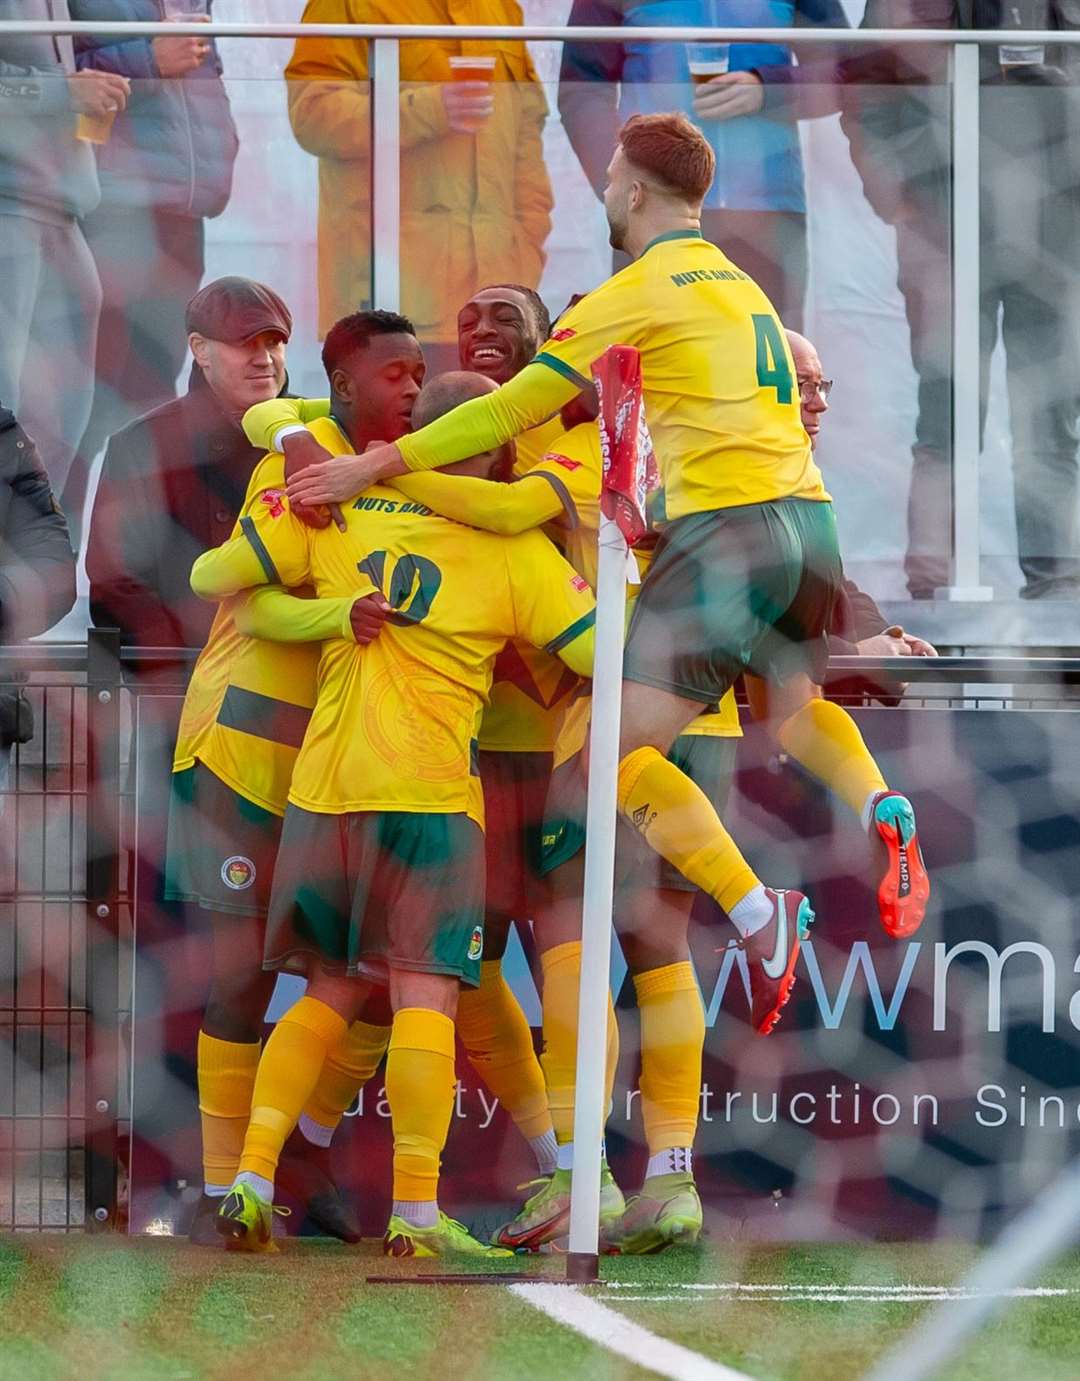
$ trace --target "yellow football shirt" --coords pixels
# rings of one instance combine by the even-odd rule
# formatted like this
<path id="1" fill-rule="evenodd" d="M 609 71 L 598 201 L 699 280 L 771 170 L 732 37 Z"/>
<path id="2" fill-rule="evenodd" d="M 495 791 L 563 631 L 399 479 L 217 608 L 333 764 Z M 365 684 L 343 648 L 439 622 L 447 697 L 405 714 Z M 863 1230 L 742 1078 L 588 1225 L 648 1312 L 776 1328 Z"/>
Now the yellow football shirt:
<path id="1" fill-rule="evenodd" d="M 345 507 L 346 531 L 307 529 L 282 505 L 256 505 L 242 535 L 198 559 L 191 580 L 198 592 L 225 595 L 260 581 L 290 585 L 312 582 L 318 596 L 354 598 L 379 588 L 395 611 L 376 640 L 364 648 L 343 639 L 323 644 L 317 701 L 294 770 L 288 800 L 305 809 L 330 814 L 365 811 L 464 812 L 483 825 L 483 796 L 474 761 L 478 728 L 488 693 L 495 656 L 509 638 L 521 638 L 559 654 L 578 675 L 591 671 L 594 604 L 591 592 L 541 531 L 508 538 L 464 528 L 389 488 L 376 486 Z M 349 449 L 335 423 L 312 423 L 317 439 L 339 454 Z"/>
<path id="2" fill-rule="evenodd" d="M 559 660 L 521 640 L 509 644 L 496 663 L 488 707 L 480 730 L 480 747 L 486 751 L 544 752 L 552 751 L 567 698 L 577 686 L 577 680 Z M 272 450 L 276 435 L 285 427 L 301 425 L 327 418 L 330 407 L 329 399 L 302 399 L 281 397 L 250 409 L 243 422 L 250 440 L 262 449 Z M 544 457 L 550 445 L 564 430 L 557 414 L 516 437 L 513 473 L 519 478 L 529 473 Z"/>
<path id="3" fill-rule="evenodd" d="M 612 343 L 633 346 L 640 351 L 646 415 L 661 474 L 662 490 L 658 521 L 696 512 L 793 497 L 828 499 L 801 420 L 796 372 L 782 324 L 761 288 L 697 231 L 676 231 L 655 240 L 637 260 L 590 293 L 560 319 L 559 326 L 537 358 L 563 374 L 589 379 L 591 365 Z"/>
<path id="4" fill-rule="evenodd" d="M 596 587 L 602 458 L 597 424 L 584 423 L 560 435 L 545 456 L 528 473 L 527 482 L 508 486 L 477 479 L 418 472 L 393 480 L 394 486 L 461 522 L 495 530 L 520 532 L 552 511 L 547 530 L 557 539 L 571 564 L 591 586 Z M 572 684 L 556 703 L 559 713 L 548 718 L 553 737 L 535 740 L 536 750 L 554 750 L 559 762 L 582 746 L 587 719 L 578 708 L 562 723 L 574 688 Z M 701 713 L 684 732 L 725 737 L 742 735 L 734 693 L 729 690 L 716 709 Z M 540 653 L 532 653 L 533 683 L 525 683 L 525 669 L 515 665 L 520 685 L 514 688 L 517 699 L 540 696 L 540 687 L 557 686 L 558 666 L 545 668 Z M 507 716 L 504 736 L 489 745 L 504 751 L 523 751 L 534 745 L 513 741 L 515 723 Z M 646 549 L 635 553 L 642 577 L 646 572 L 652 554 Z M 544 480 L 552 494 L 537 494 L 535 479 Z M 480 746 L 489 747 L 487 718 Z M 630 598 L 635 596 L 637 587 L 631 587 Z"/>
<path id="5" fill-rule="evenodd" d="M 654 518 L 661 522 L 697 512 L 795 497 L 824 501 L 828 499 L 801 421 L 796 373 L 783 328 L 763 291 L 697 231 L 678 231 L 657 237 L 640 258 L 586 296 L 567 312 L 533 363 L 494 393 L 467 403 L 396 443 L 406 466 L 413 471 L 433 468 L 500 443 L 560 406 L 590 377 L 591 364 L 612 344 L 630 345 L 640 351 L 646 412 L 663 484 Z"/>
<path id="6" fill-rule="evenodd" d="M 545 456 L 558 437 L 565 431 L 559 416 L 555 415 L 519 435 L 515 441 L 515 461 L 513 469 L 514 476 L 519 478 L 529 473 Z"/>
<path id="7" fill-rule="evenodd" d="M 235 792 L 275 814 L 283 815 L 295 760 L 314 704 L 321 639 L 348 614 L 352 601 L 342 601 L 337 607 L 284 595 L 274 607 L 284 637 L 304 637 L 312 641 L 265 641 L 245 634 L 237 626 L 237 612 L 245 597 L 236 595 L 220 603 L 205 646 L 195 664 L 183 704 L 173 762 L 174 773 L 201 762 Z M 233 534 L 239 536 L 254 507 L 268 509 L 283 492 L 284 462 L 281 456 L 269 456 L 259 468 L 260 486 L 249 490 Z"/>
<path id="8" fill-rule="evenodd" d="M 567 699 L 579 683 L 577 678 L 560 660 L 518 638 L 508 643 L 496 660 L 488 705 L 481 722 L 479 745 L 482 751 L 517 752 L 551 752 Z M 544 457 L 550 444 L 564 431 L 560 418 L 556 416 L 521 434 L 516 440 L 513 473 L 519 478 L 531 472 Z"/>

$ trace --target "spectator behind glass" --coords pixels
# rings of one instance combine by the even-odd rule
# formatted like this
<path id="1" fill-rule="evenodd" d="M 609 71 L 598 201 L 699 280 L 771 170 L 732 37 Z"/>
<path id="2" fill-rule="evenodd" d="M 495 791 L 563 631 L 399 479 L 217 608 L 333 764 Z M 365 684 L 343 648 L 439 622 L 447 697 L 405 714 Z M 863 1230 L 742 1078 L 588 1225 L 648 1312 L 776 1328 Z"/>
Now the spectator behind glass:
<path id="1" fill-rule="evenodd" d="M 79 70 L 121 74 L 132 82 L 127 110 L 118 117 L 105 142 L 96 146 L 102 203 L 83 220 L 83 229 L 97 265 L 103 291 L 93 408 L 62 503 L 75 530 L 79 528 L 89 465 L 111 435 L 153 407 L 173 397 L 185 353 L 184 306 L 199 288 L 204 270 L 204 223 L 222 212 L 228 202 L 238 144 L 217 50 L 212 41 L 191 37 L 130 38 L 81 34 L 74 42 Z M 73 19 L 88 21 L 159 21 L 166 18 L 164 0 L 69 0 Z"/>
<path id="2" fill-rule="evenodd" d="M 281 394 L 286 384 L 285 353 L 293 322 L 287 306 L 271 289 L 246 278 L 228 277 L 207 285 L 187 304 L 186 334 L 194 359 L 187 393 L 129 425 L 109 441 L 92 515 L 87 552 L 91 619 L 97 627 L 119 627 L 124 643 L 142 646 L 203 647 L 216 607 L 193 596 L 187 579 L 195 557 L 231 536 L 253 469 L 264 453 L 249 445 L 239 425 L 246 408 Z"/>
<path id="3" fill-rule="evenodd" d="M 618 128 L 630 115 L 680 109 L 703 130 L 716 154 L 716 175 L 702 212 L 702 233 L 759 283 L 785 324 L 797 330 L 802 321 L 807 271 L 805 187 L 796 121 L 836 109 L 836 97 L 830 97 L 830 54 L 816 47 L 816 84 L 792 83 L 793 55 L 787 47 L 754 43 L 731 44 L 729 72 L 693 89 L 685 44 L 633 43 L 635 27 L 848 27 L 841 0 L 575 0 L 568 22 L 572 26 L 621 26 L 627 29 L 626 45 L 566 41 L 563 48 L 558 105 L 570 142 L 597 195 L 601 195 Z M 627 262 L 617 255 L 617 268 Z"/>
<path id="4" fill-rule="evenodd" d="M 75 563 L 67 528 L 34 445 L 9 411 L 0 404 L 0 645 L 11 644 L 42 633 L 59 621 L 75 602 Z M 0 793 L 6 788 L 12 744 L 28 742 L 32 735 L 33 725 L 30 703 L 16 690 L 11 672 L 0 672 Z M 5 802 L 0 794 L 0 812 Z"/>
<path id="5" fill-rule="evenodd" d="M 1080 557 L 1077 425 L 1080 414 L 1080 343 L 1077 332 L 1077 286 L 1080 263 L 1080 48 L 1062 45 L 1027 53 L 1034 61 L 1003 68 L 999 47 L 983 44 L 980 155 L 982 416 L 985 421 L 990 358 L 1000 333 L 1004 345 L 1010 410 L 1019 562 L 1024 579 L 1021 598 L 1080 598 Z M 844 66 L 843 124 L 869 202 L 880 217 L 896 229 L 898 284 L 905 306 L 919 390 L 908 515 L 907 584 L 913 598 L 927 598 L 950 581 L 952 545 L 951 170 L 947 52 L 909 46 L 867 50 Z M 874 28 L 1080 29 L 1080 3 L 1073 0 L 869 0 L 862 25 Z"/>
<path id="6" fill-rule="evenodd" d="M 417 326 L 431 374 L 457 367 L 457 309 L 485 283 L 504 280 L 536 288 L 543 270 L 552 203 L 541 138 L 548 107 L 525 44 L 423 40 L 401 43 L 401 309 Z M 301 38 L 288 67 L 290 117 L 298 143 L 320 159 L 319 254 L 319 318 L 321 335 L 338 319 L 371 302 L 371 158 L 367 44 L 345 39 Z M 415 0 L 406 7 L 392 0 L 307 0 L 304 23 L 522 24 L 517 0 Z M 466 54 L 493 59 L 490 82 L 452 82 L 451 60 Z"/>
<path id="7" fill-rule="evenodd" d="M 908 634 L 898 625 L 890 626 L 874 600 L 853 581 L 844 577 L 829 627 L 829 648 L 832 655 L 876 657 L 937 656 L 936 649 L 924 640 Z M 795 366 L 800 398 L 801 421 L 810 439 L 812 448 L 816 449 L 822 421 L 828 410 L 832 381 L 824 379 L 823 368 L 816 349 L 808 339 L 789 329 L 786 333 Z M 870 694 L 888 704 L 898 703 L 897 691 L 903 693 L 903 684 L 887 683 L 862 674 L 847 678 L 829 677 L 830 692 L 837 694 Z"/>
<path id="8" fill-rule="evenodd" d="M 83 137 L 86 120 L 123 109 L 129 92 L 126 77 L 96 72 L 76 73 L 71 38 L 0 34 L 0 321 L 0 397 L 23 421 L 41 449 L 53 488 L 61 493 L 92 404 L 94 354 L 100 299 L 98 276 L 77 219 L 93 210 L 100 196 L 92 146 Z M 0 0 L 0 21 L 62 21 L 69 18 L 67 0 Z"/>

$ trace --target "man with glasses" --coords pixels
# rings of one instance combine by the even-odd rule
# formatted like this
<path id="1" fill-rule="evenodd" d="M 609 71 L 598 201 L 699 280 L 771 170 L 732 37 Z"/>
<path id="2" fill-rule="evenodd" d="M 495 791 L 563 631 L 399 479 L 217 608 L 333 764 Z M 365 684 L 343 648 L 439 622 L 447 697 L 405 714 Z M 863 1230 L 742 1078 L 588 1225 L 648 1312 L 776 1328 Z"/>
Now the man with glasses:
<path id="1" fill-rule="evenodd" d="M 703 793 L 665 755 L 702 706 L 716 703 L 740 675 L 752 676 L 751 706 L 786 753 L 834 791 L 855 813 L 882 854 L 877 902 L 882 926 L 895 938 L 907 938 L 921 925 L 929 892 L 911 802 L 889 787 L 850 715 L 821 697 L 827 627 L 842 579 L 833 511 L 799 416 L 793 364 L 780 321 L 760 288 L 700 234 L 702 202 L 715 174 L 715 157 L 705 138 L 681 115 L 633 116 L 623 127 L 608 170 L 605 204 L 612 247 L 625 249 L 635 261 L 572 307 L 534 362 L 495 393 L 468 403 L 401 441 L 346 460 L 312 465 L 289 479 L 290 498 L 305 505 L 339 502 L 384 477 L 451 464 L 458 457 L 513 437 L 566 404 L 585 385 L 591 364 L 616 340 L 640 350 L 643 394 L 662 478 L 655 518 L 662 527 L 659 545 L 636 604 L 625 649 L 618 808 L 654 848 L 723 905 L 742 934 L 765 930 L 774 940 L 772 966 L 783 975 L 781 1006 L 791 982 L 800 939 L 813 915 L 802 893 L 778 893 L 758 880 Z"/>

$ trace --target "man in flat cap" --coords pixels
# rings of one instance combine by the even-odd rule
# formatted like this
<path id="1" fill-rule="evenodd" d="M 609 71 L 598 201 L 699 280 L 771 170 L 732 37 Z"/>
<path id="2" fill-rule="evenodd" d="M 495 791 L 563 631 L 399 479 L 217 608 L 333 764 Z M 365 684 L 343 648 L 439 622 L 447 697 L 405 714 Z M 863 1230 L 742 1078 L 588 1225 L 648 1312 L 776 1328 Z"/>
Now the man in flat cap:
<path id="1" fill-rule="evenodd" d="M 270 288 L 244 277 L 225 277 L 208 284 L 188 303 L 185 322 L 194 362 L 186 394 L 148 413 L 111 437 L 93 509 L 87 554 L 91 619 L 97 627 L 118 627 L 126 645 L 202 648 L 215 610 L 192 594 L 187 577 L 195 557 L 228 538 L 241 507 L 250 476 L 261 454 L 247 442 L 239 422 L 248 407 L 279 395 L 286 385 L 285 353 L 293 322 L 285 303 Z"/>
<path id="2" fill-rule="evenodd" d="M 109 440 L 91 519 L 87 551 L 91 619 L 97 627 L 119 628 L 124 644 L 142 647 L 204 647 L 217 606 L 194 597 L 187 580 L 195 557 L 231 536 L 251 475 L 263 453 L 248 444 L 239 423 L 247 407 L 280 394 L 286 383 L 285 354 L 292 327 L 291 313 L 275 292 L 251 279 L 230 276 L 208 284 L 189 301 L 184 322 L 193 361 L 187 392 L 130 423 Z M 206 1000 L 214 944 L 198 908 L 164 901 L 162 866 L 179 695 L 141 694 L 137 730 L 131 734 L 127 786 L 137 803 L 137 846 L 128 857 L 123 886 L 137 897 L 139 982 L 160 997 L 136 1018 L 134 1092 L 139 1137 L 155 1149 L 145 1164 L 168 1166 L 167 1178 L 197 1178 L 199 1161 L 198 1139 L 189 1114 L 195 1082 L 196 1037 Z M 146 690 L 163 678 L 155 668 L 141 664 L 124 672 Z M 163 679 L 174 683 L 186 669 L 170 668 Z M 168 1052 L 165 1067 L 146 1052 Z"/>

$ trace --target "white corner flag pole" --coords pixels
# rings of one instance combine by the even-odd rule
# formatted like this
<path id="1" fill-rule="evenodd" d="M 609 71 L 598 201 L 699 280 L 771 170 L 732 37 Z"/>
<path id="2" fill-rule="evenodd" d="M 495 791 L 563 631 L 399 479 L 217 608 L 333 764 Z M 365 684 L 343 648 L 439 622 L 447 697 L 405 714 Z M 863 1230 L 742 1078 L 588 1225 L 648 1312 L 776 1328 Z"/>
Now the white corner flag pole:
<path id="1" fill-rule="evenodd" d="M 608 1112 L 604 1106 L 612 916 L 625 608 L 629 553 L 627 543 L 614 519 L 600 515 L 595 650 L 589 752 L 581 968 L 574 1115 L 574 1148 L 567 1279 L 578 1283 L 598 1280 L 598 1223 L 603 1126 Z"/>

